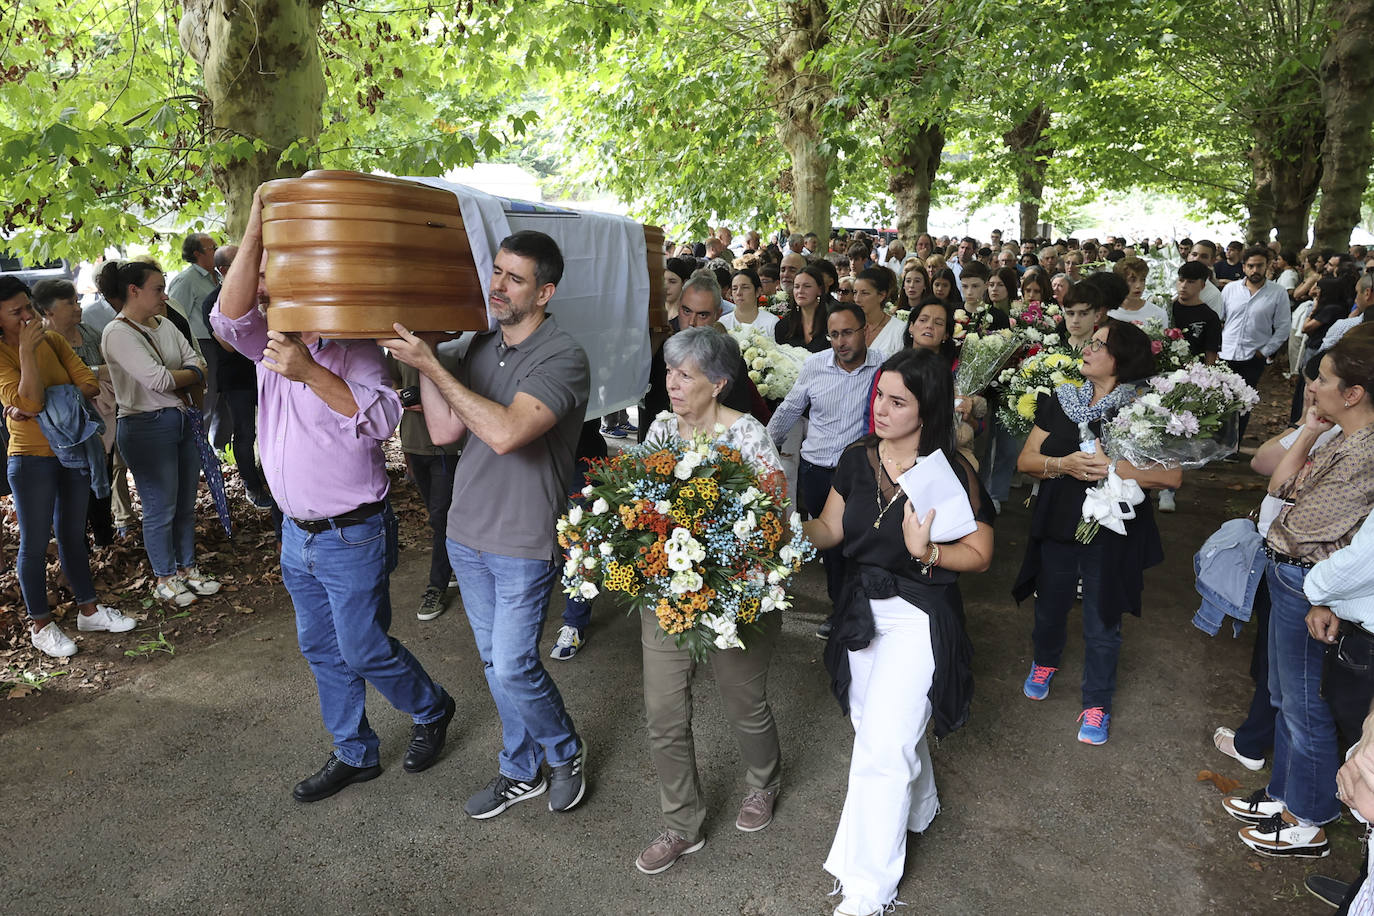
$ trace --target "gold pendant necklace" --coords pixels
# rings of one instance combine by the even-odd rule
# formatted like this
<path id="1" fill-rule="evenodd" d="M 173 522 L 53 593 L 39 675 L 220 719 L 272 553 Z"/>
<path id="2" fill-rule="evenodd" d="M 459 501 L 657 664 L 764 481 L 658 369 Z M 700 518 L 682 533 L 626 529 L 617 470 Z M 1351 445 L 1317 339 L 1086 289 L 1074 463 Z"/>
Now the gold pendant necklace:
<path id="1" fill-rule="evenodd" d="M 898 488 L 893 497 L 884 505 L 882 501 L 880 484 L 875 480 L 875 500 L 879 510 L 878 516 L 873 524 L 875 530 L 879 529 L 886 512 L 903 496 L 903 491 L 887 470 L 884 459 L 879 448 L 878 453 L 882 474 L 887 477 L 888 481 Z"/>

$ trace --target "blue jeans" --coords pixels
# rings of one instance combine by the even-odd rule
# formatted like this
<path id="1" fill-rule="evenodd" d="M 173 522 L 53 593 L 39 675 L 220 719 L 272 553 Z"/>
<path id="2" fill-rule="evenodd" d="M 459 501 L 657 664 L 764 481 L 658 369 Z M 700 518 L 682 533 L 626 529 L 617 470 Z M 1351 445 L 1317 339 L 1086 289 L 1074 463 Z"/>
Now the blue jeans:
<path id="1" fill-rule="evenodd" d="M 1058 669 L 1067 638 L 1067 619 L 1075 600 L 1077 582 L 1081 577 L 1083 584 L 1082 614 L 1085 649 L 1084 670 L 1081 690 L 1083 708 L 1101 707 L 1110 714 L 1115 687 L 1117 666 L 1122 640 L 1120 622 L 1110 628 L 1103 623 L 1099 607 L 1100 581 L 1103 573 L 1100 546 L 1046 540 L 1041 548 L 1041 567 L 1038 578 L 1033 635 L 1034 661 L 1039 665 Z"/>
<path id="2" fill-rule="evenodd" d="M 118 418 L 116 435 L 117 444 L 134 478 L 142 501 L 144 546 L 155 575 L 159 577 L 171 576 L 179 569 L 195 566 L 195 504 L 201 466 L 190 424 L 183 411 L 173 408 L 165 409 Z"/>
<path id="3" fill-rule="evenodd" d="M 17 567 L 21 590 L 28 616 L 33 620 L 42 621 L 52 616 L 47 599 L 46 572 L 46 550 L 55 525 L 60 562 L 78 606 L 95 601 L 95 592 L 91 577 L 85 531 L 90 485 L 89 472 L 83 468 L 66 468 L 54 457 L 16 455 L 8 457 L 7 476 L 12 491 L 20 534 Z"/>
<path id="4" fill-rule="evenodd" d="M 834 469 L 815 465 L 803 459 L 799 459 L 797 484 L 798 500 L 804 518 L 819 518 L 830 493 Z M 819 552 L 826 573 L 827 593 L 832 605 L 831 615 L 835 614 L 833 604 L 838 601 L 846 575 L 846 560 L 841 546 Z"/>
<path id="5" fill-rule="evenodd" d="M 283 523 L 281 561 L 283 581 L 295 606 L 299 647 L 315 677 L 323 722 L 334 738 L 335 756 L 351 766 L 364 767 L 379 763 L 379 739 L 367 721 L 365 706 L 366 685 L 370 682 L 385 699 L 420 725 L 438 720 L 444 713 L 446 695 L 408 650 L 388 633 L 391 622 L 389 576 L 397 560 L 396 519 L 390 510 L 359 523 L 315 534 L 306 532 L 290 520 Z"/>
<path id="6" fill-rule="evenodd" d="M 558 578 L 558 567 L 550 560 L 531 560 L 474 550 L 449 539 L 446 544 L 488 684 L 503 726 L 503 749 L 498 759 L 501 774 L 522 781 L 536 780 L 542 759 L 554 767 L 571 761 L 578 752 L 579 740 L 556 685 L 543 666 L 537 645 L 547 613 L 551 590 Z"/>
<path id="7" fill-rule="evenodd" d="M 994 412 L 990 420 L 990 430 L 991 446 L 988 460 L 983 469 L 983 481 L 993 500 L 1000 505 L 1009 501 L 1011 480 L 1016 468 L 1016 462 L 1024 444 L 1024 439 L 1018 439 L 1005 429 Z"/>
<path id="8" fill-rule="evenodd" d="M 1341 763 L 1333 713 L 1320 693 L 1326 647 L 1310 637 L 1304 619 L 1311 606 L 1303 591 L 1306 569 L 1269 560 L 1266 575 L 1271 601 L 1269 637 L 1270 668 L 1269 689 L 1277 713 L 1272 774 L 1267 790 L 1270 796 L 1284 803 L 1292 815 L 1309 824 L 1325 824 L 1338 818 L 1341 808 L 1335 794 L 1337 769 Z"/>

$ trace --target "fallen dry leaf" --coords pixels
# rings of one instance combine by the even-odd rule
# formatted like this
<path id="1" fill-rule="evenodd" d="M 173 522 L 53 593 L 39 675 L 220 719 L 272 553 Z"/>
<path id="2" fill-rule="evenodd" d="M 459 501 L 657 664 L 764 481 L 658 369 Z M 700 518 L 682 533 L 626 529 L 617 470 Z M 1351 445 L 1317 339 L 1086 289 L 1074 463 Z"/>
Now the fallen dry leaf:
<path id="1" fill-rule="evenodd" d="M 234 605 L 233 610 L 238 613 L 243 614 L 251 614 L 255 613 L 255 608 L 238 605 Z"/>
<path id="2" fill-rule="evenodd" d="M 1237 780 L 1221 775 L 1209 770 L 1203 770 L 1198 773 L 1197 782 L 1209 781 L 1224 795 L 1230 794 L 1240 787 L 1241 783 Z"/>

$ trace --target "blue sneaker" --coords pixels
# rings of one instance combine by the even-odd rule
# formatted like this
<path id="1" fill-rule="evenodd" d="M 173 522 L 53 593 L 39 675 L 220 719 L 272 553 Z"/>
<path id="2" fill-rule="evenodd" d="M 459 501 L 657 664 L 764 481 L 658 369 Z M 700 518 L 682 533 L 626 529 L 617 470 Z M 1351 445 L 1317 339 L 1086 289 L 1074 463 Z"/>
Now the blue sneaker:
<path id="1" fill-rule="evenodd" d="M 623 439 L 627 437 L 627 433 L 623 429 L 618 426 L 614 427 L 608 427 L 602 426 L 600 431 L 603 436 L 618 439 Z"/>
<path id="2" fill-rule="evenodd" d="M 1030 673 L 1023 685 L 1023 692 L 1026 697 L 1033 700 L 1043 700 L 1049 695 L 1050 683 L 1058 668 L 1040 666 L 1033 663 Z"/>
<path id="3" fill-rule="evenodd" d="M 1092 707 L 1082 711 L 1079 720 L 1081 724 L 1078 735 L 1078 740 L 1083 743 L 1094 745 L 1101 745 L 1106 743 L 1108 739 L 1109 724 L 1111 716 L 1101 707 Z"/>

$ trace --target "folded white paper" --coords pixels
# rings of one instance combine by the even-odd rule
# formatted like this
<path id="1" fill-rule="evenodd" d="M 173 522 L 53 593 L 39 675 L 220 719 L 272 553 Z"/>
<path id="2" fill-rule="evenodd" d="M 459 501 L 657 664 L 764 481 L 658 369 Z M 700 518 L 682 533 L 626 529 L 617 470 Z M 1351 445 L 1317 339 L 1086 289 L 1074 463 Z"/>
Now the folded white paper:
<path id="1" fill-rule="evenodd" d="M 901 476 L 898 480 L 918 516 L 923 519 L 931 509 L 935 510 L 930 539 L 936 543 L 953 542 L 977 529 L 971 505 L 964 489 L 942 450 L 938 450 L 919 459 L 915 465 Z"/>

